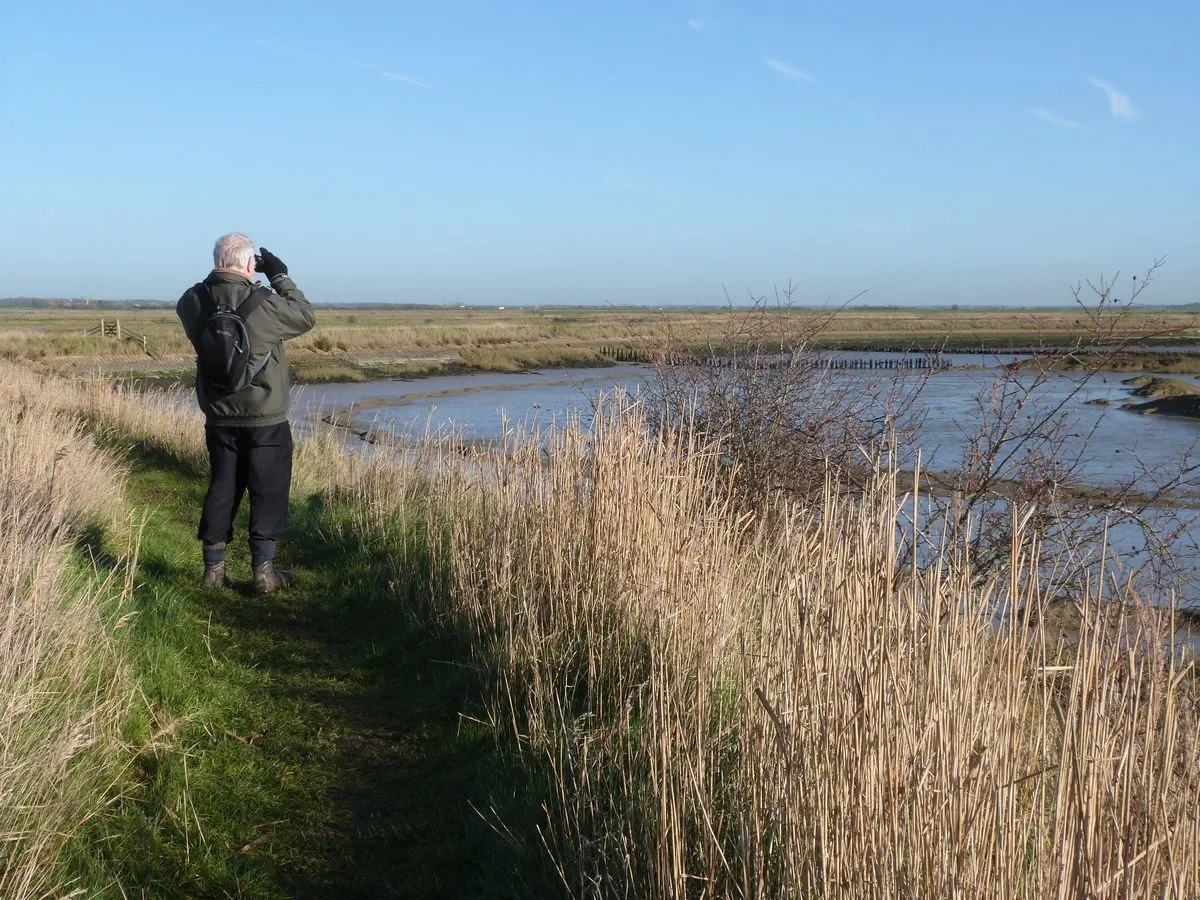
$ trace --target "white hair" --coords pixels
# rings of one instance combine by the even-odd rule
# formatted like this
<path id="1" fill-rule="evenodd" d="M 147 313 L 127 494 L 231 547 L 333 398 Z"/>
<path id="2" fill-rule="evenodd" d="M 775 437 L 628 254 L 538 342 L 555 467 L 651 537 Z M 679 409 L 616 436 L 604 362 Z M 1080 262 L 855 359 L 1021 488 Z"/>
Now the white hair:
<path id="1" fill-rule="evenodd" d="M 213 249 L 213 259 L 215 268 L 227 268 L 244 269 L 249 263 L 255 253 L 254 243 L 247 235 L 240 233 L 231 233 L 218 238 Z"/>

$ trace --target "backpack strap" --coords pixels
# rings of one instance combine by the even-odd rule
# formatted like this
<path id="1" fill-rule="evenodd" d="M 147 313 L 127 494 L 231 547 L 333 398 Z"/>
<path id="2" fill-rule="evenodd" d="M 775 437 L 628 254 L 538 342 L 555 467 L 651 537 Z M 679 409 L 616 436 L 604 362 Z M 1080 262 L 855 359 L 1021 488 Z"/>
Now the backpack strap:
<path id="1" fill-rule="evenodd" d="M 206 315 L 210 315 L 215 312 L 217 308 L 215 298 L 210 288 L 206 283 L 202 281 L 196 284 L 193 289 L 195 292 L 200 303 L 201 309 Z"/>
<path id="2" fill-rule="evenodd" d="M 269 288 L 259 286 L 255 286 L 251 294 L 234 310 L 244 321 L 271 296 L 272 292 Z"/>
<path id="3" fill-rule="evenodd" d="M 251 366 L 247 368 L 247 373 L 245 377 L 245 382 L 247 386 L 260 374 L 272 357 L 272 352 L 268 351 L 257 365 Z"/>
<path id="4" fill-rule="evenodd" d="M 255 310 L 265 302 L 272 292 L 268 287 L 254 284 L 250 294 L 240 305 L 235 308 L 235 312 L 244 320 Z M 202 309 L 206 314 L 211 315 L 217 311 L 218 305 L 209 285 L 204 282 L 198 282 L 194 288 Z"/>
<path id="5" fill-rule="evenodd" d="M 272 295 L 272 291 L 268 288 L 261 286 L 255 286 L 250 295 L 235 310 L 236 314 L 244 321 Z M 247 370 L 246 383 L 249 384 L 265 367 L 270 360 L 273 352 L 269 350 L 258 363 Z"/>

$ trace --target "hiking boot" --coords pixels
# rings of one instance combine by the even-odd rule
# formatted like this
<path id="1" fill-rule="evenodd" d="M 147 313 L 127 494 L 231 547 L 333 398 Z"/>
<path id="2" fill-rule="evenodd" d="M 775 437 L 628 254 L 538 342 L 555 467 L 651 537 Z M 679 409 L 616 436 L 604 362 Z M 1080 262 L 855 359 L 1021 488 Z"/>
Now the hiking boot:
<path id="1" fill-rule="evenodd" d="M 253 586 L 255 593 L 266 594 L 293 587 L 297 580 L 295 574 L 289 570 L 282 570 L 276 569 L 273 562 L 266 562 L 253 567 Z"/>
<path id="2" fill-rule="evenodd" d="M 205 567 L 202 583 L 202 587 L 206 589 L 219 588 L 223 587 L 226 588 L 232 587 L 233 582 L 226 574 L 225 562 L 217 564 Z"/>

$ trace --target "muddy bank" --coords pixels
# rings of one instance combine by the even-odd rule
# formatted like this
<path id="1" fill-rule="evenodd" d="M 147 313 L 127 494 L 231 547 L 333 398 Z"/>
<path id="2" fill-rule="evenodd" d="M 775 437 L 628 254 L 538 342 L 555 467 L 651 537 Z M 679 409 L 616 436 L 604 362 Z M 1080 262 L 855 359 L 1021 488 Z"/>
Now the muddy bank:
<path id="1" fill-rule="evenodd" d="M 1063 352 L 1045 348 L 1036 348 L 1028 351 L 1033 358 L 1020 363 L 1021 367 L 1069 373 L 1082 373 L 1090 371 L 1159 373 L 1164 374 L 1200 374 L 1200 348 L 1193 349 L 1189 347 L 1186 352 L 1157 352 L 1149 350 L 1112 353 L 1099 352 L 1085 353 Z"/>
<path id="2" fill-rule="evenodd" d="M 1162 398 L 1141 403 L 1124 405 L 1124 409 L 1142 414 L 1153 414 L 1192 419 L 1200 419 L 1200 396 Z"/>
<path id="3" fill-rule="evenodd" d="M 1140 402 L 1130 402 L 1122 405 L 1122 409 L 1144 415 L 1151 414 L 1196 419 L 1200 419 L 1200 388 L 1192 383 L 1178 379 L 1149 376 L 1142 376 L 1128 379 L 1123 382 L 1134 397 L 1140 398 Z"/>
<path id="4" fill-rule="evenodd" d="M 1200 497 L 1194 493 L 1164 492 L 1149 490 L 1118 490 L 1107 487 L 1062 483 L 1055 488 L 1056 502 L 1082 506 L 1095 510 L 1111 509 L 1120 506 L 1150 507 L 1163 509 L 1200 510 Z M 956 474 L 951 471 L 922 471 L 922 491 L 937 497 L 951 497 L 959 491 Z M 1017 499 L 1023 496 L 1027 486 L 1018 479 L 998 478 L 990 485 L 989 494 L 1009 500 Z M 911 478 L 911 470 L 902 470 L 902 475 Z"/>
<path id="5" fill-rule="evenodd" d="M 1184 660 L 1200 660 L 1200 606 L 1175 606 L 1169 611 L 1163 608 L 1141 609 L 1110 601 L 1099 612 L 1101 619 L 1108 624 L 1118 623 L 1123 619 L 1128 623 L 1145 620 L 1147 616 L 1157 616 L 1161 627 L 1161 646 L 1165 649 L 1169 647 Z M 1082 619 L 1080 606 L 1074 600 L 1058 600 L 1038 609 L 1029 611 L 1029 629 L 1043 628 L 1051 641 L 1064 641 L 1071 645 L 1078 641 L 1081 629 Z M 1090 615 L 1097 615 L 1094 609 Z"/>

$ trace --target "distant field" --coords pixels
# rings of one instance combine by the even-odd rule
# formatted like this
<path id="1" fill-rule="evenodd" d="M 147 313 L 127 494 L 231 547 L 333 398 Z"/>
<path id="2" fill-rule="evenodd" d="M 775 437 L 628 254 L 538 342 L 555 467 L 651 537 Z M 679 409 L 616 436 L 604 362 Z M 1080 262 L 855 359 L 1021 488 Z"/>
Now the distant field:
<path id="1" fill-rule="evenodd" d="M 724 347 L 745 333 L 747 311 L 716 309 L 710 311 L 582 308 L 520 309 L 412 309 L 378 310 L 321 308 L 315 330 L 289 345 L 289 357 L 305 380 L 338 380 L 462 368 L 506 371 L 532 367 L 602 364 L 611 360 L 613 348 L 646 349 L 669 341 L 687 348 Z M 28 361 L 47 371 L 79 371 L 97 368 L 110 373 L 169 374 L 187 369 L 192 353 L 172 310 L 136 310 L 16 309 L 0 309 L 0 358 Z M 1087 319 L 1072 311 L 890 309 L 842 312 L 830 318 L 819 339 L 829 347 L 899 350 L 914 348 L 982 349 L 1066 344 L 1087 333 Z M 1132 313 L 1123 320 L 1120 335 L 1155 343 L 1200 345 L 1198 312 L 1159 310 Z M 829 314 L 816 310 L 793 310 L 780 314 L 774 332 L 807 333 Z M 120 319 L 124 340 L 85 334 L 104 320 Z"/>

